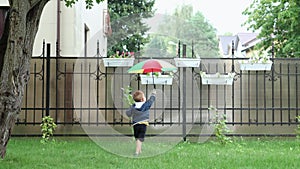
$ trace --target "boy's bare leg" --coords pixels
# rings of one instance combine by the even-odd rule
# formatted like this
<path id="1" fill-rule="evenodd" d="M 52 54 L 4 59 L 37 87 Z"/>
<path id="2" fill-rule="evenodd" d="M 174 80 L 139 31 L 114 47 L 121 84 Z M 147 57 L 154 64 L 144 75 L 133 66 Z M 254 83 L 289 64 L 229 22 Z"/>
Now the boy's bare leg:
<path id="1" fill-rule="evenodd" d="M 136 141 L 136 154 L 140 154 L 141 152 L 142 147 L 142 143 L 138 138 Z"/>

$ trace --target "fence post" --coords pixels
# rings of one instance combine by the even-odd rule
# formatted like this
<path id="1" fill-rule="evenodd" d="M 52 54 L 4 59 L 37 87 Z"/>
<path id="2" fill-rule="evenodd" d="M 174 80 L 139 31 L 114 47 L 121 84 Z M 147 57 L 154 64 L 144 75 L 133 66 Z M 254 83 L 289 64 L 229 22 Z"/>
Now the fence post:
<path id="1" fill-rule="evenodd" d="M 183 140 L 186 141 L 186 67 L 183 67 L 183 95 L 182 99 L 183 97 L 182 110 L 182 123 L 183 127 L 182 127 Z M 183 56 L 185 59 L 186 55 L 186 44 L 183 44 Z"/>
<path id="2" fill-rule="evenodd" d="M 46 59 L 46 116 L 49 116 L 50 114 L 50 55 L 51 51 L 50 50 L 51 48 L 50 43 L 47 43 L 47 47 L 46 52 L 47 50 Z"/>

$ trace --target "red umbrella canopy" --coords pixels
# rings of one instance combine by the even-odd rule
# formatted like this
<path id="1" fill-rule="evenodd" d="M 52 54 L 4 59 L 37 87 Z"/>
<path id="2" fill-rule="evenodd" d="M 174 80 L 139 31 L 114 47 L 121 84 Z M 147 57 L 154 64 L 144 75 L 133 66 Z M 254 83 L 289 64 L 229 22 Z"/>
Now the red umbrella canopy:
<path id="1" fill-rule="evenodd" d="M 133 66 L 128 70 L 128 73 L 142 73 L 159 72 L 167 72 L 174 71 L 174 73 L 177 69 L 176 67 L 168 62 L 162 60 L 154 59 L 151 59 L 147 60 L 140 62 Z"/>

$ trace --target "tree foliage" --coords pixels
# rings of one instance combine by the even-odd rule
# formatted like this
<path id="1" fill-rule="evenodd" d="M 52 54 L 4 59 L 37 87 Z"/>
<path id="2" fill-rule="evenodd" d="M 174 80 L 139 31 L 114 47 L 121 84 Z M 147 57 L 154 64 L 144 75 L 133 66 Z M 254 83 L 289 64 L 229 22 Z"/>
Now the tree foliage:
<path id="1" fill-rule="evenodd" d="M 152 39 L 148 47 L 151 48 L 157 48 L 159 53 L 156 55 L 165 56 L 173 56 L 173 57 L 177 55 L 178 45 L 176 47 L 176 43 L 185 44 L 187 45 L 187 57 L 191 57 L 192 53 L 199 57 L 214 57 L 218 56 L 218 42 L 216 33 L 216 29 L 210 24 L 200 12 L 193 13 L 193 7 L 190 5 L 184 5 L 180 8 L 176 8 L 174 13 L 170 16 L 164 16 L 164 20 L 160 24 L 157 33 L 152 34 Z"/>
<path id="2" fill-rule="evenodd" d="M 276 57 L 300 57 L 300 50 L 299 46 L 300 40 L 300 1 L 294 0 L 254 0 L 252 4 L 243 12 L 244 15 L 248 15 L 248 20 L 243 25 L 248 25 L 248 29 L 255 31 L 260 31 L 259 36 L 263 41 L 257 46 L 266 50 L 270 50 L 270 46 L 274 43 L 274 51 Z"/>
<path id="3" fill-rule="evenodd" d="M 134 0 L 108 0 L 108 6 L 111 19 L 112 35 L 108 39 L 108 56 L 113 55 L 117 51 L 122 51 L 127 50 L 133 52 L 139 51 L 142 46 L 149 41 L 145 34 L 150 28 L 141 21 L 146 18 L 152 17 L 154 13 L 153 8 L 152 10 L 155 0 L 142 0 L 138 1 Z"/>
<path id="4" fill-rule="evenodd" d="M 86 5 L 86 9 L 91 9 L 92 8 L 94 3 L 99 3 L 105 1 L 103 0 L 85 0 Z M 65 5 L 68 7 L 72 7 L 72 5 L 73 5 L 79 0 L 63 0 L 65 1 Z"/>

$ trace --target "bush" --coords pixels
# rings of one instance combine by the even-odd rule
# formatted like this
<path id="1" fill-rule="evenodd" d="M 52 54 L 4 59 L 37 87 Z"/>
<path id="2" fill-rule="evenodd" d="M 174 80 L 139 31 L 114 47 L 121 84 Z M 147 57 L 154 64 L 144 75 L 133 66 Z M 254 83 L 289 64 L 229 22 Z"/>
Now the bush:
<path id="1" fill-rule="evenodd" d="M 50 141 L 50 137 L 54 135 L 53 134 L 57 126 L 54 122 L 53 120 L 54 119 L 49 116 L 44 116 L 46 117 L 43 117 L 41 125 L 42 137 L 41 143 L 46 143 Z M 54 139 L 51 140 L 54 141 Z"/>
<path id="2" fill-rule="evenodd" d="M 228 129 L 226 122 L 227 124 L 226 116 L 224 113 L 221 117 L 221 114 L 220 116 L 217 109 L 213 107 L 210 107 L 209 110 L 211 110 L 215 111 L 215 115 L 212 121 L 212 122 L 214 125 L 214 130 L 215 136 L 216 136 L 218 141 L 222 144 L 232 143 L 232 141 L 230 137 L 226 136 L 226 134 L 230 132 L 229 127 Z"/>

